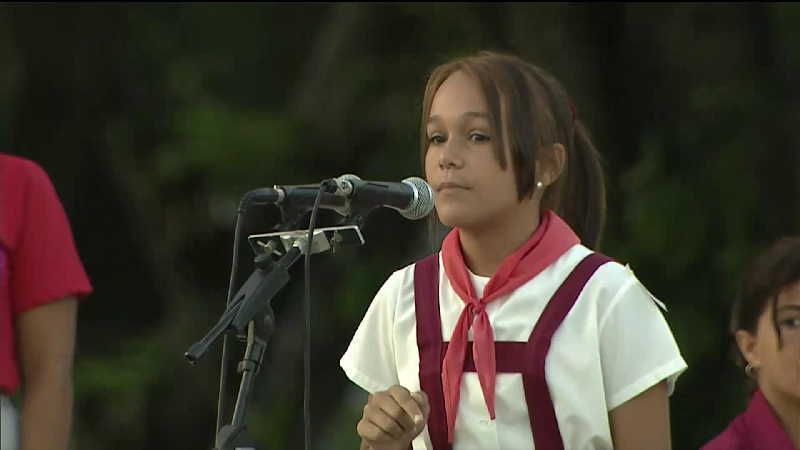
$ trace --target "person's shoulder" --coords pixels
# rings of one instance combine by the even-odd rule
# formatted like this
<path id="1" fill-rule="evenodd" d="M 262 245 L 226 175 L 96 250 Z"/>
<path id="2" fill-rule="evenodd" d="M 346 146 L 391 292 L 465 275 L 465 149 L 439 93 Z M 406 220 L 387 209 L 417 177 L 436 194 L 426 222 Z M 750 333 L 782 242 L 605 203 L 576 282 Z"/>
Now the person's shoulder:
<path id="1" fill-rule="evenodd" d="M 39 186 L 48 186 L 52 185 L 49 175 L 38 163 L 26 158 L 5 153 L 0 153 L 0 170 L 3 174 L 2 178 L 13 186 L 18 186 L 29 183 Z"/>
<path id="2" fill-rule="evenodd" d="M 393 272 L 392 276 L 401 276 L 412 275 L 418 266 L 422 264 L 429 264 L 433 263 L 437 267 L 441 265 L 440 252 L 435 252 L 426 254 L 397 269 Z"/>
<path id="3" fill-rule="evenodd" d="M 622 297 L 631 295 L 652 301 L 661 309 L 666 311 L 665 305 L 646 288 L 636 275 L 629 263 L 623 262 L 599 252 L 594 251 L 582 246 L 575 247 L 582 247 L 580 254 L 585 257 L 594 253 L 598 253 L 608 260 L 598 267 L 587 283 L 588 290 L 595 294 L 598 302 L 606 307 L 610 307 Z"/>
<path id="4" fill-rule="evenodd" d="M 429 254 L 396 269 L 389 275 L 384 283 L 383 288 L 385 290 L 401 291 L 409 289 L 413 289 L 414 275 L 418 264 L 431 258 L 438 258 L 438 251 L 437 253 Z"/>
<path id="5" fill-rule="evenodd" d="M 596 274 L 602 281 L 605 286 L 612 292 L 618 292 L 631 283 L 638 281 L 630 265 L 630 264 L 619 261 L 610 256 L 599 253 L 608 260 L 598 268 Z"/>
<path id="6" fill-rule="evenodd" d="M 732 421 L 726 429 L 700 448 L 700 450 L 746 450 L 749 446 L 742 440 L 740 428 L 742 419 L 739 415 Z"/>
<path id="7" fill-rule="evenodd" d="M 565 264 L 570 267 L 570 271 L 574 270 L 578 265 L 588 257 L 596 254 L 604 258 L 600 265 L 590 278 L 588 284 L 600 286 L 605 294 L 618 292 L 635 278 L 632 271 L 628 265 L 619 262 L 612 257 L 606 255 L 600 252 L 595 251 L 581 244 L 577 244 L 566 252 L 561 258 Z"/>
<path id="8" fill-rule="evenodd" d="M 6 210 L 21 211 L 25 204 L 42 199 L 56 199 L 55 189 L 50 178 L 44 169 L 37 163 L 29 159 L 0 152 L 0 202 Z M 6 229 L 0 231 L 4 235 L 10 230 Z"/>
<path id="9" fill-rule="evenodd" d="M 415 277 L 418 269 L 423 270 L 435 270 L 440 274 L 443 269 L 441 259 L 441 252 L 437 251 L 425 255 L 416 259 L 405 265 L 393 271 L 386 281 L 385 286 L 393 289 L 399 292 L 414 293 Z"/>
<path id="10" fill-rule="evenodd" d="M 0 152 L 0 167 L 7 171 L 19 174 L 46 174 L 43 168 L 35 162 L 29 159 L 22 157 Z"/>

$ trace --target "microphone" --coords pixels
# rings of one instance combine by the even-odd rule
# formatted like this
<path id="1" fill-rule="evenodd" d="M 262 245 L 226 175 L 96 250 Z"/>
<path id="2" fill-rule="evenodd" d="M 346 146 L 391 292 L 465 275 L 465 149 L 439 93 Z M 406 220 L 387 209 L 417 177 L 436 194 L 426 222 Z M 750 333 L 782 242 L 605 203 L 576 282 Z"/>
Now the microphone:
<path id="1" fill-rule="evenodd" d="M 366 181 L 353 174 L 345 174 L 335 179 L 337 188 L 334 194 L 345 197 L 348 201 L 347 209 L 349 213 L 356 211 L 368 211 L 377 207 L 388 207 L 396 210 L 404 217 L 411 220 L 417 220 L 429 215 L 434 205 L 432 189 L 425 181 L 417 177 L 409 177 L 399 182 L 388 182 Z"/>
<path id="2" fill-rule="evenodd" d="M 343 216 L 367 212 L 375 208 L 383 206 L 397 210 L 403 217 L 413 220 L 421 219 L 429 214 L 434 206 L 432 189 L 425 181 L 417 177 L 410 177 L 398 182 L 365 181 L 353 174 L 345 174 L 324 184 L 320 200 L 320 208 L 333 210 Z M 319 184 L 302 185 L 276 186 L 270 188 L 261 188 L 250 191 L 242 198 L 240 209 L 245 210 L 250 204 L 274 204 L 301 213 L 312 209 L 319 189 Z"/>
<path id="3" fill-rule="evenodd" d="M 250 191 L 243 196 L 239 209 L 244 209 L 248 206 L 254 204 L 275 204 L 284 208 L 288 208 L 298 213 L 312 210 L 319 188 L 319 184 L 310 184 L 306 185 L 298 185 L 276 186 L 269 188 L 261 188 Z M 343 215 L 347 215 L 345 198 L 332 192 L 336 187 L 332 182 L 330 186 L 325 186 L 321 194 L 320 203 L 321 208 L 334 210 Z"/>

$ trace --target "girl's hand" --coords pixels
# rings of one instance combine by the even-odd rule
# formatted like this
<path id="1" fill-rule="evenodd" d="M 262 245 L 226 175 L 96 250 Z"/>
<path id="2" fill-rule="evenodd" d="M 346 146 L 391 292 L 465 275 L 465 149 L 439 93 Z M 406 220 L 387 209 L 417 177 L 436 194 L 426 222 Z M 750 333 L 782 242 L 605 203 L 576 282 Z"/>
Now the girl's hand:
<path id="1" fill-rule="evenodd" d="M 365 406 L 363 415 L 357 426 L 357 433 L 372 450 L 407 450 L 411 442 L 424 428 L 430 412 L 427 397 L 423 391 L 411 393 L 402 386 L 396 385 L 384 391 L 370 395 L 368 402 Z"/>

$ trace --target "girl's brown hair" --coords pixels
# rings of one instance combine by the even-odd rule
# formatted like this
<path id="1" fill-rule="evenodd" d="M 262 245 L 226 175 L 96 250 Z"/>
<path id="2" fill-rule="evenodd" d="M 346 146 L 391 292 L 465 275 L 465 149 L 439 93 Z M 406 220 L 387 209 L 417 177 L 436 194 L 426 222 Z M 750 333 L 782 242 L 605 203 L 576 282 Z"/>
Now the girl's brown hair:
<path id="1" fill-rule="evenodd" d="M 738 330 L 744 330 L 755 335 L 759 318 L 770 305 L 772 313 L 770 319 L 778 337 L 778 347 L 782 348 L 782 335 L 777 319 L 777 302 L 779 294 L 786 288 L 795 283 L 800 281 L 800 237 L 784 237 L 773 244 L 757 257 L 750 265 L 742 280 L 738 297 L 732 310 L 730 329 L 733 338 Z M 733 339 L 734 358 L 737 364 L 744 366 L 745 361 Z"/>
<path id="2" fill-rule="evenodd" d="M 484 51 L 476 55 L 457 59 L 435 68 L 428 79 L 423 102 L 420 131 L 423 170 L 428 144 L 426 127 L 433 99 L 439 87 L 454 72 L 463 71 L 477 80 L 488 105 L 490 118 L 495 134 L 495 153 L 502 169 L 508 168 L 504 150 L 506 145 L 510 148 L 511 165 L 516 181 L 519 200 L 534 194 L 536 165 L 540 151 L 559 143 L 565 147 L 567 156 L 566 166 L 557 181 L 547 187 L 542 199 L 541 209 L 552 209 L 571 226 L 586 246 L 595 249 L 599 246 L 605 220 L 606 208 L 604 175 L 600 156 L 590 139 L 588 131 L 577 117 L 575 107 L 566 91 L 554 77 L 542 69 L 514 56 Z"/>

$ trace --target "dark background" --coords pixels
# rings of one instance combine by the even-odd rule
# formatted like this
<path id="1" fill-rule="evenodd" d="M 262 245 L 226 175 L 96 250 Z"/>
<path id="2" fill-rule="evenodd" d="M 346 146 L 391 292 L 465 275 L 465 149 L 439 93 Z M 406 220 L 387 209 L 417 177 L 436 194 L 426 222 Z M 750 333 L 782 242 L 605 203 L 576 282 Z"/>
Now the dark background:
<path id="1" fill-rule="evenodd" d="M 743 375 L 729 361 L 725 326 L 742 267 L 754 253 L 781 235 L 796 233 L 800 224 L 800 87 L 800 8 L 792 5 L 532 5 L 495 3 L 406 5 L 130 4 L 0 5 L 0 149 L 36 160 L 52 177 L 70 218 L 81 256 L 97 291 L 80 309 L 74 449 L 211 448 L 218 385 L 219 345 L 195 368 L 185 362 L 181 354 L 207 331 L 223 311 L 230 270 L 234 212 L 241 194 L 258 186 L 307 183 L 349 172 L 374 180 L 398 180 L 419 173 L 417 124 L 426 74 L 438 63 L 484 48 L 512 52 L 553 72 L 567 87 L 605 159 L 608 178 L 609 217 L 602 251 L 630 264 L 646 286 L 669 306 L 668 320 L 689 366 L 671 399 L 674 449 L 696 448 L 720 431 L 744 405 Z M 390 209 L 374 212 L 364 229 L 367 245 L 313 258 L 313 446 L 318 449 L 357 449 L 355 429 L 365 397 L 344 376 L 337 363 L 376 290 L 390 272 L 431 251 L 425 223 L 406 221 Z M 261 449 L 302 448 L 302 272 L 298 263 L 292 283 L 274 302 L 279 321 L 246 419 Z M 268 218 L 249 224 L 250 232 L 267 232 Z M 249 254 L 243 253 L 243 270 L 248 272 Z"/>

